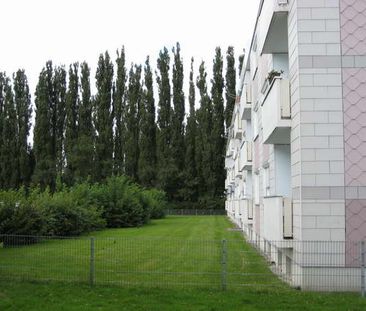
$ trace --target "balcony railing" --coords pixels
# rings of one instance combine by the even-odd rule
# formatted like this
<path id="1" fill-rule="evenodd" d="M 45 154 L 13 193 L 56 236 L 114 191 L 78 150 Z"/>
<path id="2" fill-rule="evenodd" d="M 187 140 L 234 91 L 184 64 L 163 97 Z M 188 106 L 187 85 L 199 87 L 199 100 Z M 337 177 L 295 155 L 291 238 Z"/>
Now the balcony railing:
<path id="1" fill-rule="evenodd" d="M 284 53 L 288 52 L 288 22 L 287 18 L 289 9 L 288 0 L 264 0 L 259 20 L 259 25 L 258 29 L 260 30 L 259 37 L 259 50 L 261 54 Z"/>
<path id="2" fill-rule="evenodd" d="M 242 120 L 250 120 L 251 118 L 252 100 L 251 91 L 251 87 L 247 85 L 243 90 L 240 103 L 240 115 Z"/>
<path id="3" fill-rule="evenodd" d="M 274 196 L 272 197 L 267 197 L 263 198 L 264 206 L 263 236 L 268 240 L 278 240 L 289 239 L 293 237 L 293 226 L 292 203 L 292 199 L 279 196 Z"/>
<path id="4" fill-rule="evenodd" d="M 253 201 L 250 199 L 243 199 L 242 202 L 242 211 L 243 209 L 242 215 L 242 219 L 243 223 L 247 224 L 251 224 L 253 219 Z"/>
<path id="5" fill-rule="evenodd" d="M 271 83 L 269 88 L 265 96 L 262 107 L 263 141 L 267 144 L 290 144 L 291 119 L 290 98 L 289 84 L 289 80 L 279 77 L 275 77 Z"/>
<path id="6" fill-rule="evenodd" d="M 242 121 L 240 117 L 239 113 L 238 111 L 235 115 L 234 126 L 233 131 L 234 129 L 234 138 L 241 140 L 243 136 L 243 126 Z"/>
<path id="7" fill-rule="evenodd" d="M 239 163 L 240 165 L 240 158 L 238 155 L 235 161 L 235 176 L 236 178 L 240 178 L 241 179 L 242 177 L 242 173 L 243 175 L 242 170 L 241 172 L 239 165 L 240 167 Z"/>
<path id="8" fill-rule="evenodd" d="M 242 145 L 240 151 L 240 164 L 239 168 L 241 171 L 246 170 L 251 170 L 252 166 L 252 142 L 248 141 L 245 141 Z"/>

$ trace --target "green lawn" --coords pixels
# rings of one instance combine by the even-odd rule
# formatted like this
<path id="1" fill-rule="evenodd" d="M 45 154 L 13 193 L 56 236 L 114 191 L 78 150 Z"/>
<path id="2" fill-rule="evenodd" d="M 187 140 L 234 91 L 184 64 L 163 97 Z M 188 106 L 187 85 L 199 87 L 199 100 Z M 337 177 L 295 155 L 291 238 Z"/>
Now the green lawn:
<path id="1" fill-rule="evenodd" d="M 108 230 L 93 233 L 89 236 L 73 240 L 54 240 L 19 248 L 0 248 L 0 310 L 182 310 L 353 310 L 366 310 L 366 301 L 357 294 L 343 294 L 307 293 L 291 289 L 272 275 L 265 262 L 251 247 L 244 243 L 241 233 L 235 230 L 225 217 L 221 216 L 172 217 L 154 222 L 141 228 Z M 227 291 L 221 291 L 221 281 L 222 239 L 227 239 Z M 92 287 L 87 285 L 90 275 L 90 236 L 95 237 L 95 274 L 96 286 Z"/>
<path id="2" fill-rule="evenodd" d="M 285 310 L 320 311 L 343 310 L 366 310 L 366 299 L 362 298 L 356 294 L 307 293 L 293 290 L 284 292 L 272 289 L 255 290 L 248 288 L 240 291 L 236 290 L 222 291 L 218 290 L 186 289 L 149 289 L 137 287 L 131 288 L 120 287 L 98 286 L 91 288 L 86 285 L 52 283 L 48 284 L 42 283 L 7 283 L 0 281 L 0 311 L 36 311 L 41 310 L 64 311 L 119 311 L 123 310 L 140 311 L 178 311 L 182 310 L 197 311 L 203 311 L 270 310 Z"/>
<path id="3" fill-rule="evenodd" d="M 211 289 L 220 289 L 224 283 L 229 288 L 252 285 L 261 286 L 275 286 L 286 287 L 270 272 L 263 259 L 249 246 L 244 243 L 240 232 L 233 230 L 232 224 L 223 216 L 196 216 L 192 217 L 172 216 L 162 220 L 157 220 L 146 226 L 139 228 L 103 230 L 78 239 L 54 240 L 48 240 L 34 245 L 12 248 L 0 248 L 0 278 L 9 280 L 64 281 L 69 282 L 88 283 L 92 277 L 96 284 L 176 287 L 186 287 L 198 286 Z M 94 244 L 94 271 L 91 276 L 91 236 L 95 237 Z M 226 246 L 223 245 L 222 239 L 226 239 Z M 222 255 L 225 247 L 227 255 Z M 223 260 L 227 263 L 223 267 Z"/>

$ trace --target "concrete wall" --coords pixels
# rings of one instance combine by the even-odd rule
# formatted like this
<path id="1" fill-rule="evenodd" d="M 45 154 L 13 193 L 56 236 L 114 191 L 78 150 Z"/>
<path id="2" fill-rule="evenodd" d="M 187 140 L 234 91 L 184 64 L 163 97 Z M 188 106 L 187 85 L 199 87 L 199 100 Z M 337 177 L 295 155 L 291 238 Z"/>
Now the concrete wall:
<path id="1" fill-rule="evenodd" d="M 345 203 L 343 194 L 344 184 L 344 158 L 343 131 L 342 72 L 340 57 L 340 28 L 339 2 L 322 0 L 313 1 L 305 0 L 292 0 L 289 16 L 289 44 L 292 120 L 291 147 L 292 157 L 291 161 L 292 169 L 292 190 L 294 201 L 294 231 L 296 239 L 309 240 L 345 240 Z"/>

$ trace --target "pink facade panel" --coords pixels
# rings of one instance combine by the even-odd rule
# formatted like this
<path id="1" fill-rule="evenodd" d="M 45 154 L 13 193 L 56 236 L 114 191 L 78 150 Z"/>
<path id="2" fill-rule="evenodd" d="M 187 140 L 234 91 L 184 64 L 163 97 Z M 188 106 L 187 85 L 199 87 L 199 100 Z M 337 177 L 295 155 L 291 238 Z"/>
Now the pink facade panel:
<path id="1" fill-rule="evenodd" d="M 343 68 L 342 72 L 343 80 L 344 131 L 345 165 L 345 187 L 362 187 L 366 186 L 366 68 Z M 366 0 L 340 0 L 341 40 L 342 55 L 353 56 L 362 56 L 366 55 Z M 366 200 L 356 199 L 352 200 L 346 200 L 346 239 L 351 246 L 351 241 L 358 241 L 366 238 Z M 347 248 L 347 261 L 350 261 L 352 250 Z"/>
<path id="2" fill-rule="evenodd" d="M 346 255 L 347 253 L 346 260 L 347 265 L 352 266 L 359 266 L 359 249 L 360 245 L 354 241 L 360 241 L 366 239 L 366 200 L 347 200 L 346 203 Z"/>
<path id="3" fill-rule="evenodd" d="M 260 152 L 260 143 L 258 137 L 254 142 L 254 153 L 253 170 L 256 171 L 259 167 L 259 163 L 260 155 L 259 150 Z"/>
<path id="4" fill-rule="evenodd" d="M 366 186 L 366 69 L 354 68 L 343 69 L 344 121 L 345 160 L 345 186 Z"/>
<path id="5" fill-rule="evenodd" d="M 259 234 L 260 236 L 260 205 L 254 205 L 254 220 L 255 218 L 254 225 L 254 230 L 258 236 Z"/>
<path id="6" fill-rule="evenodd" d="M 262 151 L 262 165 L 269 162 L 269 146 L 270 145 L 266 144 L 261 145 L 263 146 Z"/>
<path id="7" fill-rule="evenodd" d="M 342 47 L 343 55 L 366 55 L 366 0 L 340 0 L 341 12 L 341 35 Z"/>
<path id="8" fill-rule="evenodd" d="M 345 187 L 357 187 L 366 186 L 366 69 L 362 68 L 344 68 L 342 72 L 343 74 L 343 85 L 344 125 L 345 163 Z M 347 260 L 348 264 L 353 264 L 351 262 L 353 250 L 351 246 L 353 241 L 359 241 L 366 238 L 366 200 L 346 200 L 346 240 L 351 248 L 347 249 Z"/>

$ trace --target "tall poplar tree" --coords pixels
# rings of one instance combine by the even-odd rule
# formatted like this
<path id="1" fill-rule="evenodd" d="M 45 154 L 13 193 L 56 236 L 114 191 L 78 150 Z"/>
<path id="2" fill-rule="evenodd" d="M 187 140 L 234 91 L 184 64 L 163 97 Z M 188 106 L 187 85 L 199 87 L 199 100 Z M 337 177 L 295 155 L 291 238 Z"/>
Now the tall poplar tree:
<path id="1" fill-rule="evenodd" d="M 129 76 L 128 95 L 126 108 L 125 119 L 126 124 L 125 147 L 125 170 L 126 174 L 136 181 L 138 180 L 138 172 L 139 150 L 139 109 L 141 98 L 141 66 L 131 65 Z"/>
<path id="2" fill-rule="evenodd" d="M 240 56 L 239 54 L 239 65 L 238 69 L 239 73 L 238 72 L 239 76 L 239 78 L 243 69 L 245 54 L 241 54 Z"/>
<path id="3" fill-rule="evenodd" d="M 212 146 L 213 150 L 212 155 L 212 170 L 214 174 L 214 187 L 213 192 L 215 196 L 222 196 L 224 191 L 224 184 L 226 175 L 224 167 L 225 141 L 224 109 L 223 88 L 224 88 L 223 69 L 223 57 L 221 53 L 221 50 L 218 46 L 215 51 L 215 57 L 213 63 L 213 77 L 211 81 L 212 85 L 211 91 L 211 95 L 213 107 L 212 114 Z"/>
<path id="4" fill-rule="evenodd" d="M 199 75 L 197 78 L 196 84 L 200 95 L 200 107 L 197 112 L 198 130 L 197 136 L 198 140 L 197 146 L 200 146 L 197 150 L 197 159 L 198 169 L 200 176 L 199 180 L 200 192 L 213 197 L 215 181 L 214 178 L 214 173 L 212 170 L 213 150 L 212 139 L 212 102 L 207 91 L 207 75 L 204 62 L 202 61 L 199 68 Z"/>
<path id="5" fill-rule="evenodd" d="M 16 110 L 17 117 L 18 137 L 18 141 L 17 150 L 19 161 L 18 163 L 19 167 L 19 183 L 22 185 L 28 186 L 31 180 L 32 171 L 31 152 L 31 147 L 28 141 L 28 137 L 30 132 L 32 111 L 31 102 L 31 97 L 29 92 L 29 88 L 28 84 L 27 77 L 24 70 L 18 70 L 13 78 L 14 82 L 14 98 Z"/>
<path id="6" fill-rule="evenodd" d="M 185 153 L 185 180 L 184 193 L 183 198 L 187 201 L 195 202 L 198 198 L 198 181 L 197 177 L 196 154 L 196 144 L 197 126 L 196 122 L 195 99 L 195 86 L 193 78 L 194 76 L 193 66 L 194 64 L 194 60 L 192 57 L 191 62 L 191 68 L 189 78 L 189 109 L 190 113 L 187 119 L 187 123 L 185 139 L 185 144 L 186 148 Z"/>
<path id="7" fill-rule="evenodd" d="M 178 42 L 175 48 L 173 48 L 174 59 L 173 70 L 173 77 L 172 81 L 173 87 L 173 103 L 174 111 L 172 115 L 172 154 L 174 162 L 180 172 L 183 170 L 184 164 L 184 157 L 182 156 L 185 152 L 184 139 L 184 129 L 185 107 L 185 102 L 183 88 L 184 73 L 183 72 L 183 64 L 182 59 L 180 53 L 180 46 Z"/>
<path id="8" fill-rule="evenodd" d="M 104 179 L 112 174 L 113 164 L 113 123 L 112 100 L 113 67 L 109 54 L 106 51 L 105 54 L 101 54 L 99 58 L 96 75 L 96 81 L 97 93 L 95 97 L 95 104 L 94 121 L 96 132 L 96 142 L 95 147 L 96 151 L 95 168 L 95 180 L 99 181 Z"/>
<path id="9" fill-rule="evenodd" d="M 56 173 L 60 178 L 64 172 L 64 161 L 65 163 L 64 154 L 64 145 L 65 127 L 66 105 L 66 71 L 64 67 L 56 67 L 54 71 L 53 84 L 53 93 L 55 120 L 54 131 L 56 164 Z"/>
<path id="10" fill-rule="evenodd" d="M 2 168 L 1 169 L 2 174 L 3 186 L 6 189 L 14 189 L 18 187 L 20 174 L 19 171 L 19 156 L 17 147 L 18 145 L 18 136 L 17 119 L 15 106 L 14 101 L 14 96 L 10 82 L 10 78 L 6 77 L 4 82 L 4 89 L 5 93 L 3 105 L 2 147 L 2 155 L 0 164 Z"/>
<path id="11" fill-rule="evenodd" d="M 4 108 L 5 88 L 5 73 L 0 72 L 0 162 L 2 160 L 4 149 L 3 137 L 3 133 L 4 113 Z M 4 184 L 4 174 L 2 165 L 0 164 L 0 188 L 3 188 Z"/>
<path id="12" fill-rule="evenodd" d="M 80 87 L 81 91 L 81 99 L 79 103 L 78 118 L 78 127 L 77 150 L 74 155 L 74 173 L 75 181 L 82 181 L 92 177 L 93 173 L 94 161 L 95 156 L 94 143 L 95 134 L 92 119 L 92 106 L 90 84 L 90 69 L 87 63 L 83 62 L 80 67 L 81 69 Z"/>
<path id="13" fill-rule="evenodd" d="M 65 136 L 65 154 L 67 166 L 66 165 L 65 179 L 68 184 L 73 184 L 75 176 L 77 151 L 78 133 L 78 121 L 79 99 L 79 78 L 78 76 L 79 64 L 75 63 L 70 65 L 69 72 L 69 78 L 68 89 L 66 97 L 66 113 Z"/>
<path id="14" fill-rule="evenodd" d="M 113 101 L 115 116 L 115 126 L 114 149 L 114 170 L 115 174 L 120 175 L 124 173 L 124 151 L 125 129 L 124 115 L 126 107 L 126 82 L 127 76 L 125 64 L 125 51 L 123 46 L 121 52 L 117 51 L 117 75 L 115 89 L 116 89 L 115 94 Z"/>
<path id="15" fill-rule="evenodd" d="M 149 57 L 147 57 L 144 69 L 144 89 L 142 95 L 141 111 L 140 132 L 139 146 L 140 152 L 139 156 L 138 169 L 139 180 L 142 185 L 146 187 L 151 187 L 155 185 L 156 171 L 156 135 L 155 112 L 155 104 L 153 86 L 153 77 L 149 61 Z"/>
<path id="16" fill-rule="evenodd" d="M 158 124 L 157 141 L 157 160 L 158 158 L 157 166 L 158 170 L 157 177 L 157 183 L 160 188 L 167 192 L 168 198 L 173 199 L 176 192 L 176 178 L 178 174 L 177 169 L 172 156 L 172 119 L 171 96 L 170 80 L 169 76 L 170 64 L 170 57 L 167 48 L 164 48 L 159 54 L 157 65 L 158 70 L 157 75 L 157 80 L 159 96 L 158 109 L 158 116 L 157 120 Z"/>
<path id="17" fill-rule="evenodd" d="M 53 84 L 53 77 L 52 63 L 47 61 L 46 67 L 42 69 L 36 89 L 36 95 L 35 99 L 36 109 L 35 125 L 34 130 L 34 142 L 33 146 L 35 161 L 35 170 L 32 178 L 34 183 L 39 185 L 43 189 L 48 186 L 51 190 L 55 189 L 56 172 L 55 145 L 54 137 L 56 130 L 56 116 L 54 107 Z"/>
<path id="18" fill-rule="evenodd" d="M 230 45 L 227 50 L 226 57 L 226 73 L 225 77 L 226 83 L 225 87 L 226 89 L 226 105 L 225 114 L 226 132 L 231 124 L 232 115 L 235 104 L 236 94 L 236 72 L 235 65 L 234 48 Z"/>

